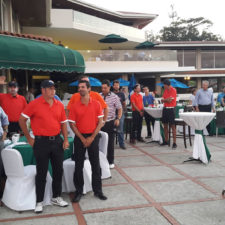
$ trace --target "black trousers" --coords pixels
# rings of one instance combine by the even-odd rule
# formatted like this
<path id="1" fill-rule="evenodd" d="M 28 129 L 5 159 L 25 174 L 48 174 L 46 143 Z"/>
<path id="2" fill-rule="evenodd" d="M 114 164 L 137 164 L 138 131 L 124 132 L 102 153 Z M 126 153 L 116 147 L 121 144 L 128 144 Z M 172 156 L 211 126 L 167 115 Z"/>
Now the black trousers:
<path id="1" fill-rule="evenodd" d="M 99 142 L 99 133 L 95 138 L 91 145 L 87 148 L 83 146 L 83 144 L 80 139 L 76 136 L 75 135 L 74 142 L 74 157 L 75 163 L 74 182 L 75 188 L 77 192 L 82 194 L 83 192 L 84 179 L 83 176 L 83 170 L 85 157 L 86 149 L 88 150 L 89 160 L 91 165 L 92 171 L 92 186 L 94 193 L 102 193 L 101 169 L 100 167 L 99 156 L 99 146 L 98 148 Z M 91 134 L 81 134 L 85 137 L 91 136 Z"/>
<path id="2" fill-rule="evenodd" d="M 212 108 L 211 104 L 209 105 L 198 105 L 199 111 L 202 112 L 211 112 L 211 108 Z M 210 126 L 210 124 L 208 124 L 207 127 L 206 127 L 209 134 L 210 135 L 211 135 Z"/>
<path id="3" fill-rule="evenodd" d="M 134 111 L 132 112 L 133 122 L 132 131 L 131 135 L 131 139 L 140 139 L 141 137 L 142 124 L 143 118 L 138 111 Z"/>
<path id="4" fill-rule="evenodd" d="M 147 130 L 147 134 L 148 136 L 152 136 L 150 124 L 151 121 L 153 127 L 154 127 L 155 119 L 150 115 L 146 112 L 144 112 L 145 121 L 146 121 Z"/>
<path id="5" fill-rule="evenodd" d="M 110 121 L 105 123 L 104 127 L 101 130 L 107 133 L 108 135 L 108 144 L 107 153 L 107 157 L 109 164 L 113 164 L 114 162 L 114 139 L 115 135 L 114 130 L 114 120 L 112 120 Z"/>
<path id="6" fill-rule="evenodd" d="M 52 175 L 53 180 L 52 185 L 53 194 L 53 198 L 61 196 L 62 186 L 63 165 L 64 153 L 63 146 L 63 142 L 62 138 L 58 135 L 55 140 L 50 140 L 45 137 L 46 138 L 39 138 L 35 137 L 35 142 L 33 147 L 34 153 L 34 155 L 36 159 L 36 165 L 37 173 L 35 181 L 36 181 L 36 192 L 37 202 L 43 202 L 46 180 L 46 176 L 47 176 L 49 160 L 51 161 L 52 169 L 53 174 Z"/>

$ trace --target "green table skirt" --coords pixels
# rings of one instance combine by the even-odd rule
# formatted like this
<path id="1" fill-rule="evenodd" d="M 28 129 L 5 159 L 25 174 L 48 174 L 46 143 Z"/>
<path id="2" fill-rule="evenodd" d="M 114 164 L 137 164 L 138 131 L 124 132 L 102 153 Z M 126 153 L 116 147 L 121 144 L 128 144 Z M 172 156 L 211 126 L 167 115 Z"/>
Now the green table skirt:
<path id="1" fill-rule="evenodd" d="M 30 145 L 26 144 L 27 145 L 19 145 L 14 147 L 14 149 L 17 149 L 20 153 L 22 155 L 24 166 L 31 165 L 36 165 L 36 161 L 34 155 L 32 147 Z M 69 149 L 66 149 L 64 152 L 64 160 L 70 158 L 73 152 L 73 138 L 68 138 L 70 146 L 69 145 Z M 25 137 L 21 137 L 20 140 L 20 142 L 26 142 L 26 138 Z M 52 169 L 50 161 L 49 163 L 49 170 L 52 175 Z"/>

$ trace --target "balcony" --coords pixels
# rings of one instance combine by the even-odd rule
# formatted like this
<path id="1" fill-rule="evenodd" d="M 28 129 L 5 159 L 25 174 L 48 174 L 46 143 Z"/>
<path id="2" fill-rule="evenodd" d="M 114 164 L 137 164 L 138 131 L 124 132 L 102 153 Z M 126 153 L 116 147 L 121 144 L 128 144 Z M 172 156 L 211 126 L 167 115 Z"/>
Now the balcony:
<path id="1" fill-rule="evenodd" d="M 90 50 L 84 51 L 80 50 L 79 52 L 82 54 L 85 60 L 86 68 L 85 73 L 98 73 L 96 74 L 105 73 L 148 73 L 155 72 L 153 73 L 165 72 L 186 71 L 193 70 L 193 68 L 187 67 L 179 67 L 177 59 L 177 50 Z"/>
<path id="2" fill-rule="evenodd" d="M 85 62 L 90 62 L 97 61 L 95 62 L 104 61 L 121 61 L 119 62 L 128 61 L 142 61 L 140 62 L 147 61 L 177 61 L 177 51 L 175 50 L 88 50 L 84 51 L 80 50 L 79 51 L 83 56 L 85 60 Z"/>
<path id="3" fill-rule="evenodd" d="M 54 28 L 72 28 L 101 35 L 106 35 L 111 33 L 115 33 L 123 36 L 127 38 L 128 38 L 129 41 L 140 42 L 144 41 L 145 37 L 145 32 L 136 28 L 120 24 L 106 20 L 90 15 L 69 9 L 51 9 L 51 27 Z"/>

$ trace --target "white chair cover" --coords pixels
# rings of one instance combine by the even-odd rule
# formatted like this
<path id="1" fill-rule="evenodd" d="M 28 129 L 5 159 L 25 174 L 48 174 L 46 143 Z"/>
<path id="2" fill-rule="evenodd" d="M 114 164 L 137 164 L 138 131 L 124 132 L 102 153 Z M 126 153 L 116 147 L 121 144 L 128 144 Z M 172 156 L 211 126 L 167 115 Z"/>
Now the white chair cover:
<path id="1" fill-rule="evenodd" d="M 5 205 L 10 208 L 17 211 L 21 211 L 34 209 L 36 204 L 35 182 L 36 170 L 36 166 L 32 165 L 23 167 L 23 162 L 21 154 L 15 149 L 2 149 L 2 158 L 5 171 L 7 178 L 5 187 L 2 200 Z M 50 204 L 50 200 L 52 195 L 51 185 L 52 181 L 51 177 L 48 173 L 47 182 L 45 191 L 44 204 Z"/>
<path id="2" fill-rule="evenodd" d="M 99 140 L 99 151 L 101 151 L 106 157 L 107 155 L 108 140 L 108 134 L 106 132 L 100 131 L 99 133 L 101 136 Z"/>
<path id="3" fill-rule="evenodd" d="M 64 172 L 62 182 L 62 192 L 66 192 L 68 193 L 73 192 L 75 191 L 75 187 L 73 181 L 75 167 L 75 163 L 73 160 L 69 159 L 68 159 L 63 162 L 63 166 Z M 92 190 L 91 175 L 92 174 L 91 170 L 91 166 L 89 160 L 85 160 L 84 163 L 83 173 L 84 181 L 83 193 L 85 194 L 90 191 Z"/>
<path id="4" fill-rule="evenodd" d="M 106 154 L 103 154 L 100 150 L 99 155 L 100 164 L 101 170 L 101 174 L 102 172 L 101 177 L 103 179 L 110 178 L 111 176 L 111 172 L 109 168 L 109 164 L 107 159 L 105 155 Z"/>

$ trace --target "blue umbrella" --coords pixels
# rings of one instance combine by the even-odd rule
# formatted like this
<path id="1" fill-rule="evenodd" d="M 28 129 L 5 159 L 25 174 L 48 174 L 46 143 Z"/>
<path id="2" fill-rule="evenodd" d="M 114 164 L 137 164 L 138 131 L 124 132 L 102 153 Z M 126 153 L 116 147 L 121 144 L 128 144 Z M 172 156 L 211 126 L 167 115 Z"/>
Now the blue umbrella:
<path id="1" fill-rule="evenodd" d="M 120 86 L 129 86 L 130 82 L 121 78 L 118 78 L 120 79 L 116 79 L 120 82 Z M 112 87 L 113 85 L 113 81 L 109 84 L 111 84 Z"/>
<path id="2" fill-rule="evenodd" d="M 98 79 L 91 77 L 89 77 L 90 85 L 93 86 L 101 86 L 102 84 Z M 78 86 L 78 81 L 79 80 L 75 81 L 69 84 L 69 86 Z"/>
<path id="3" fill-rule="evenodd" d="M 130 83 L 128 87 L 129 91 L 130 92 L 131 92 L 136 84 L 137 83 L 135 78 L 134 75 L 133 73 L 130 79 Z"/>
<path id="4" fill-rule="evenodd" d="M 177 79 L 169 79 L 171 83 L 172 88 L 173 87 L 180 88 L 188 88 L 190 87 L 185 84 L 176 80 Z M 163 83 L 157 83 L 157 85 L 163 87 Z"/>

